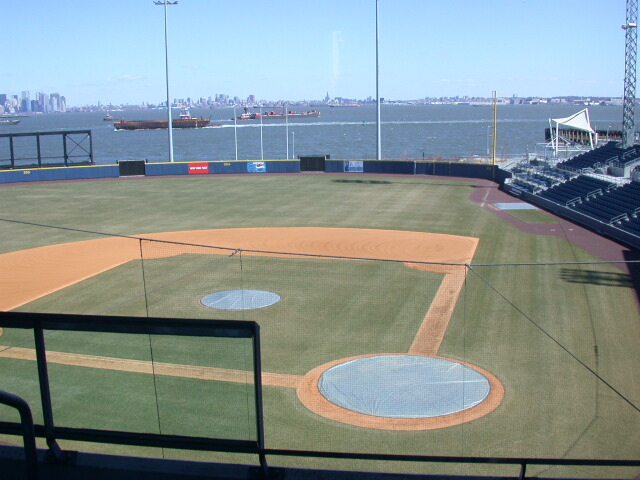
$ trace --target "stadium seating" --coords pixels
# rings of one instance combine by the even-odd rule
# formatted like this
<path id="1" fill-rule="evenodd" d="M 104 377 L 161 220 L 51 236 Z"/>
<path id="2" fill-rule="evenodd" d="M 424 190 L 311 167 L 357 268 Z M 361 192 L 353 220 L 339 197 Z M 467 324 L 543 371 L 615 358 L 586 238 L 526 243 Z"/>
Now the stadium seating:
<path id="1" fill-rule="evenodd" d="M 640 219 L 636 218 L 631 218 L 621 224 L 620 227 L 624 230 L 634 234 L 638 236 L 640 236 Z"/>
<path id="2" fill-rule="evenodd" d="M 566 168 L 572 170 L 592 169 L 599 165 L 605 165 L 611 162 L 615 161 L 624 163 L 636 158 L 640 157 L 640 153 L 636 150 L 636 146 L 628 149 L 623 149 L 618 147 L 616 142 L 609 142 L 603 146 L 576 156 L 564 162 L 557 164 L 557 167 L 561 169 Z"/>
<path id="3" fill-rule="evenodd" d="M 620 148 L 616 142 L 610 142 L 602 146 L 558 164 L 554 167 L 532 163 L 522 164 L 513 170 L 511 184 L 519 189 L 584 215 L 588 217 L 636 236 L 640 238 L 640 182 L 633 181 L 622 185 L 618 182 L 629 180 L 615 179 L 615 182 L 606 180 L 603 175 L 592 175 L 594 169 L 606 166 L 617 167 L 625 167 L 625 173 L 634 168 L 634 164 L 640 163 L 640 144 L 626 149 Z M 639 165 L 634 171 L 640 171 Z"/>
<path id="4" fill-rule="evenodd" d="M 562 183 L 556 185 L 539 194 L 554 201 L 553 198 L 563 199 L 562 204 L 579 197 L 581 201 L 586 201 L 590 195 L 599 194 L 603 194 L 610 186 L 609 182 L 589 177 L 583 175 Z"/>

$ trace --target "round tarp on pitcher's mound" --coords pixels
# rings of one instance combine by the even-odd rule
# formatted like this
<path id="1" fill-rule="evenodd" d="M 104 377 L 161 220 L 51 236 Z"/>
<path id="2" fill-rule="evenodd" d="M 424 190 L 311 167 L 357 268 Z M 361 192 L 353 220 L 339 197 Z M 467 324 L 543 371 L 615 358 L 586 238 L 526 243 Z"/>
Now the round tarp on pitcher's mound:
<path id="1" fill-rule="evenodd" d="M 209 294 L 201 299 L 201 303 L 206 307 L 224 310 L 246 310 L 262 308 L 272 305 L 280 301 L 280 296 L 272 292 L 257 290 L 227 290 Z"/>

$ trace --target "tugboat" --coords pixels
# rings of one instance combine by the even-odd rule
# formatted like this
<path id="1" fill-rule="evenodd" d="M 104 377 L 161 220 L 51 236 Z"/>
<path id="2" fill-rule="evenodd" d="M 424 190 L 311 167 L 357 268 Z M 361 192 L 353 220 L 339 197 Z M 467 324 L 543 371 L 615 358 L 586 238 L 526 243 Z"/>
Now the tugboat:
<path id="1" fill-rule="evenodd" d="M 168 120 L 137 120 L 131 121 L 125 120 L 115 121 L 114 126 L 116 130 L 130 130 L 153 129 L 164 129 L 168 128 Z M 172 119 L 172 128 L 201 128 L 209 126 L 211 119 L 192 117 L 186 107 L 182 107 L 179 119 Z"/>

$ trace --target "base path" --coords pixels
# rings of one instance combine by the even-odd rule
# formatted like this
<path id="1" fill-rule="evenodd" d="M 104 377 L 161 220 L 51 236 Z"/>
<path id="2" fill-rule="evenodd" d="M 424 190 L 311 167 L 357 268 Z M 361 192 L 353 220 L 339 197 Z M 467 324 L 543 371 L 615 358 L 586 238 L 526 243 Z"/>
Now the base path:
<path id="1" fill-rule="evenodd" d="M 409 353 L 415 355 L 435 356 L 439 350 L 453 313 L 459 296 L 465 283 L 466 273 L 466 266 L 456 266 L 457 273 L 452 272 L 446 274 L 434 299 L 418 331 L 410 348 Z"/>

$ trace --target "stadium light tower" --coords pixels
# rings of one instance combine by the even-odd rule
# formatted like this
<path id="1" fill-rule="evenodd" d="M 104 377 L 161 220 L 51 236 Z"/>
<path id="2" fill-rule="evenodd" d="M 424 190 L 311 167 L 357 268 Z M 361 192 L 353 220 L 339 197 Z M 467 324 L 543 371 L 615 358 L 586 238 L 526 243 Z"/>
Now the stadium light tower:
<path id="1" fill-rule="evenodd" d="M 637 18 L 638 4 L 637 0 L 627 0 L 626 5 L 626 24 L 621 27 L 625 30 L 625 72 L 624 87 L 623 110 L 623 144 L 624 148 L 632 147 L 635 142 L 635 106 L 636 84 L 637 35 Z"/>
<path id="2" fill-rule="evenodd" d="M 168 21 L 167 17 L 168 9 L 168 5 L 177 5 L 179 1 L 161 0 L 154 0 L 155 5 L 164 5 L 164 21 L 165 43 L 165 59 L 166 81 L 167 108 L 168 116 L 168 130 L 169 152 L 169 161 L 174 163 L 173 148 L 172 123 L 171 104 L 170 98 L 169 77 L 168 48 Z"/>
<path id="3" fill-rule="evenodd" d="M 381 122 L 380 105 L 379 82 L 379 4 L 378 0 L 376 0 L 376 86 L 377 122 L 377 132 L 376 136 L 377 140 L 377 160 L 382 160 L 381 133 Z"/>

